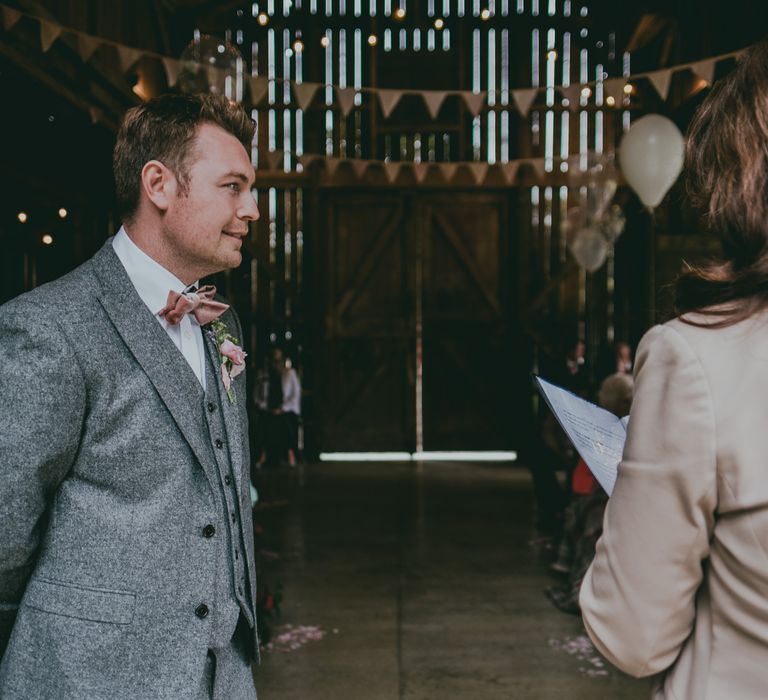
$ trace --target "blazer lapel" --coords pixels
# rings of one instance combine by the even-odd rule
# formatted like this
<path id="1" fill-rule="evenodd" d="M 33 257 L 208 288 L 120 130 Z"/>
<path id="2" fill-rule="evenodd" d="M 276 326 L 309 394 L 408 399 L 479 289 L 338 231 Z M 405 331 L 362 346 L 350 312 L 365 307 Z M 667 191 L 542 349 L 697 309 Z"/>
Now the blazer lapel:
<path id="1" fill-rule="evenodd" d="M 207 386 L 207 392 L 218 392 L 226 430 L 232 467 L 237 477 L 235 480 L 238 497 L 242 500 L 241 478 L 243 474 L 245 458 L 244 451 L 245 442 L 241 427 L 239 403 L 242 397 L 235 396 L 235 403 L 231 403 L 224 389 L 220 374 L 220 357 L 214 341 L 204 330 L 204 339 L 209 361 L 212 367 L 215 387 Z M 243 381 L 241 390 L 245 391 L 245 385 Z"/>
<path id="2" fill-rule="evenodd" d="M 204 423 L 203 406 L 203 390 L 196 376 L 176 346 L 141 299 L 112 247 L 110 239 L 92 259 L 94 271 L 102 286 L 97 296 L 120 336 L 148 377 L 202 466 L 212 484 L 216 484 L 211 457 L 211 448 L 205 437 L 208 433 Z"/>

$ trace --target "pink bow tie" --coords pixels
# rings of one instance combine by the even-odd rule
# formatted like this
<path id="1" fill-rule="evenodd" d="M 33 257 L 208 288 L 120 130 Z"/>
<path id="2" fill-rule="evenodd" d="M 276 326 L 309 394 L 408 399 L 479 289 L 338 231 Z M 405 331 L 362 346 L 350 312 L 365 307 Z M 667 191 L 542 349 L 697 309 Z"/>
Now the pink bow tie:
<path id="1" fill-rule="evenodd" d="M 218 318 L 228 309 L 229 305 L 214 300 L 213 298 L 216 292 L 216 288 L 210 284 L 195 291 L 180 293 L 170 290 L 166 306 L 158 312 L 159 317 L 164 317 L 170 325 L 177 325 L 187 313 L 192 313 L 199 325 L 203 326 Z"/>

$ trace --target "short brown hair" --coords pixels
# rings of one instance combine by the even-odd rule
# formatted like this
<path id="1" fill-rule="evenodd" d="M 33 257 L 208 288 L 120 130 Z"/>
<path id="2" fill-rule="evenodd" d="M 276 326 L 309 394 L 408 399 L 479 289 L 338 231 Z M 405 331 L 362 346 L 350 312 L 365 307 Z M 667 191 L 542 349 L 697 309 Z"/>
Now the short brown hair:
<path id="1" fill-rule="evenodd" d="M 708 227 L 721 237 L 724 260 L 704 267 L 687 269 L 677 280 L 675 312 L 679 314 L 698 310 L 713 321 L 700 324 L 719 328 L 742 320 L 768 306 L 768 43 L 762 42 L 745 50 L 732 73 L 717 82 L 698 110 L 689 128 L 686 157 L 687 190 L 692 202 L 703 210 Z"/>
<path id="2" fill-rule="evenodd" d="M 135 213 L 139 202 L 141 170 L 149 160 L 158 160 L 171 170 L 178 179 L 183 192 L 187 186 L 189 169 L 194 162 L 193 141 L 198 127 L 204 123 L 210 123 L 220 127 L 237 138 L 249 153 L 254 133 L 254 122 L 240 105 L 234 104 L 223 96 L 207 94 L 193 95 L 168 94 L 160 96 L 127 111 L 118 134 L 113 156 L 113 169 L 118 207 L 123 218 L 130 219 Z"/>

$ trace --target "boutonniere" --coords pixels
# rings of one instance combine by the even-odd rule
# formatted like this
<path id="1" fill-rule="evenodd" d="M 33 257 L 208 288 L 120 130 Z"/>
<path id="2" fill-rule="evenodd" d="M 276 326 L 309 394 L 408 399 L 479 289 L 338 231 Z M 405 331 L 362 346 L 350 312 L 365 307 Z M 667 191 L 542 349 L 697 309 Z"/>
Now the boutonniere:
<path id="1" fill-rule="evenodd" d="M 213 341 L 217 349 L 220 361 L 220 375 L 228 398 L 231 404 L 235 402 L 235 395 L 231 385 L 233 379 L 245 370 L 245 359 L 247 355 L 238 344 L 238 339 L 230 334 L 226 324 L 219 319 L 214 319 L 207 327 L 207 334 Z"/>

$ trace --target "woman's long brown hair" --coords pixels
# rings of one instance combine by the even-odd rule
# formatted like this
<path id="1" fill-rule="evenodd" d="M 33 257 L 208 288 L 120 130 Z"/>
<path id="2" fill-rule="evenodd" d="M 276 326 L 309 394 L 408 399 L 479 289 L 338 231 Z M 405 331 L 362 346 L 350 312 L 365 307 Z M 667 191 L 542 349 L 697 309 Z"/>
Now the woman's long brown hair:
<path id="1" fill-rule="evenodd" d="M 725 260 L 702 267 L 689 267 L 676 281 L 675 313 L 681 315 L 694 311 L 707 317 L 703 322 L 684 318 L 688 323 L 710 327 L 722 327 L 739 322 L 768 307 L 768 43 L 762 42 L 747 49 L 732 72 L 717 82 L 697 112 L 689 129 L 686 151 L 686 172 L 688 193 L 694 203 L 703 209 L 709 228 L 720 235 Z"/>

